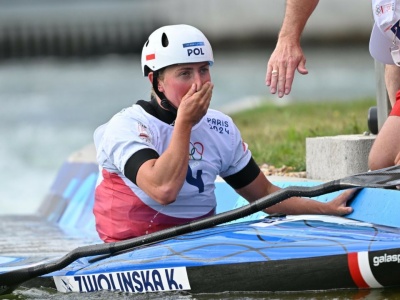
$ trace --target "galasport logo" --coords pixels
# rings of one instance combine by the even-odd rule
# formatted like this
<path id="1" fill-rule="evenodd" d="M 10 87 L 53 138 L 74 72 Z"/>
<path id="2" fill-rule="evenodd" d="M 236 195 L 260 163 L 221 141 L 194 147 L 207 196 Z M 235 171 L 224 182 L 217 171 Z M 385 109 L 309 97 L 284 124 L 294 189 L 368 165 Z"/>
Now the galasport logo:
<path id="1" fill-rule="evenodd" d="M 384 255 L 380 256 L 374 256 L 373 259 L 373 264 L 376 268 L 377 267 L 381 264 L 385 263 L 389 263 L 393 262 L 396 263 L 400 263 L 400 254 L 391 254 L 393 255 L 387 254 L 385 253 Z"/>

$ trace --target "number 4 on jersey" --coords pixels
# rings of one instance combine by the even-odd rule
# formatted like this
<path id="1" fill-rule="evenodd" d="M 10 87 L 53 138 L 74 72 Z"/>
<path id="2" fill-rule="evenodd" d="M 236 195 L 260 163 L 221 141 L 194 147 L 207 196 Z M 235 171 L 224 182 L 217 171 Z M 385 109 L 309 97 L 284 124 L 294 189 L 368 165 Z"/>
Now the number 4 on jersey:
<path id="1" fill-rule="evenodd" d="M 191 169 L 189 165 L 188 164 L 188 169 L 186 177 L 186 181 L 190 184 L 195 186 L 198 187 L 199 191 L 199 193 L 202 193 L 204 190 L 204 183 L 201 176 L 202 176 L 202 170 L 197 170 L 196 178 L 193 177 L 192 169 Z"/>

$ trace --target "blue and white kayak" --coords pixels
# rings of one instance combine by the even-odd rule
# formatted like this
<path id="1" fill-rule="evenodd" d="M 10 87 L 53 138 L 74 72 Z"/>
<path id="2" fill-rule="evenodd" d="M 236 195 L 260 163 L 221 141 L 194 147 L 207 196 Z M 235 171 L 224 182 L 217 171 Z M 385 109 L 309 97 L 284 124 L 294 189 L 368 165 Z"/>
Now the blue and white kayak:
<path id="1" fill-rule="evenodd" d="M 149 246 L 135 249 L 108 257 L 90 257 L 80 259 L 63 270 L 50 274 L 54 279 L 59 292 L 90 292 L 102 290 L 110 290 L 137 293 L 187 290 L 194 293 L 214 293 L 226 291 L 289 291 L 354 288 L 379 288 L 400 285 L 400 231 L 395 228 L 385 227 L 338 217 L 301 215 L 301 216 L 268 217 L 262 220 L 243 222 L 220 226 L 184 235 Z"/>
<path id="2" fill-rule="evenodd" d="M 196 231 L 110 255 L 95 255 L 82 257 L 58 271 L 42 275 L 33 281 L 26 282 L 27 286 L 38 285 L 52 286 L 61 292 L 88 292 L 108 290 L 136 293 L 170 291 L 188 291 L 192 293 L 212 293 L 228 291 L 294 291 L 340 289 L 358 289 L 400 286 L 400 219 L 398 215 L 400 208 L 400 193 L 396 190 L 364 188 L 351 203 L 355 212 L 345 217 L 317 216 L 308 215 L 294 216 L 269 216 L 261 211 L 223 225 Z M 95 231 L 92 211 L 98 167 L 94 162 L 67 161 L 60 170 L 40 210 L 39 220 L 25 217 L 18 219 L 25 228 L 32 228 L 32 232 L 18 241 L 24 245 L 9 252 L 3 250 L 0 256 L 0 274 L 29 267 L 28 273 L 36 267 L 54 261 L 77 247 L 88 245 L 94 249 L 101 243 Z M 248 204 L 224 182 L 216 182 L 217 210 L 218 215 Z M 322 183 L 309 181 L 273 182 L 281 187 L 292 186 L 314 186 Z M 314 198 L 319 201 L 328 201 L 339 193 L 335 192 Z M 14 222 L 7 223 L 7 219 L 3 218 L 3 234 Z M 43 232 L 43 241 L 36 235 Z M 50 250 L 46 252 L 46 245 L 51 244 Z M 7 237 L 12 238 L 14 234 L 12 230 Z M 52 235 L 45 235 L 53 231 Z"/>

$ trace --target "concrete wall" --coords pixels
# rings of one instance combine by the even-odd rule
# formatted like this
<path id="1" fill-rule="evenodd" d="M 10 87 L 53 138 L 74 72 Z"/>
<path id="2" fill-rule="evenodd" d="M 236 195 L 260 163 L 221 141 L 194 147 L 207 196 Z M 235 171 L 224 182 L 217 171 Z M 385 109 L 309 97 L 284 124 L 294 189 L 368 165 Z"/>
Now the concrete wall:
<path id="1" fill-rule="evenodd" d="M 307 178 L 311 179 L 326 180 L 330 180 L 339 179 L 348 176 L 368 171 L 368 156 L 376 135 L 340 135 L 338 136 L 333 136 L 306 138 L 306 164 Z"/>

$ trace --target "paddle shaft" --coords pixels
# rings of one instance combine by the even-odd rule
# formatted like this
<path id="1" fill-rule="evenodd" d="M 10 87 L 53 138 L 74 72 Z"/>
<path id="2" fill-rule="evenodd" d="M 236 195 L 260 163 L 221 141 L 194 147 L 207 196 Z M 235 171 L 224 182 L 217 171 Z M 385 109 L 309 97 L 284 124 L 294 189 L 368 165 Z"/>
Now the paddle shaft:
<path id="1" fill-rule="evenodd" d="M 17 286 L 26 281 L 61 269 L 67 266 L 76 260 L 83 257 L 110 254 L 140 246 L 146 245 L 157 242 L 184 234 L 208 228 L 238 219 L 267 208 L 287 199 L 294 196 L 303 197 L 313 197 L 349 188 L 366 186 L 373 187 L 389 187 L 400 184 L 400 167 L 396 167 L 393 173 L 393 168 L 389 168 L 372 172 L 363 173 L 311 187 L 287 187 L 253 202 L 248 205 L 226 212 L 178 226 L 159 231 L 151 234 L 119 242 L 79 247 L 64 256 L 57 261 L 43 264 L 32 267 L 24 268 L 0 274 L 0 295 L 6 294 L 12 292 Z M 391 173 L 389 174 L 384 171 L 390 169 Z"/>

